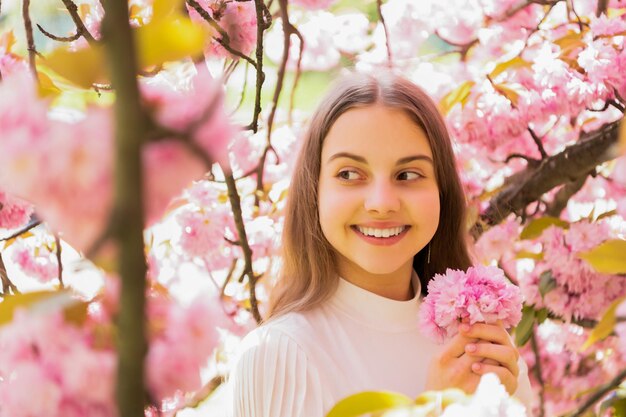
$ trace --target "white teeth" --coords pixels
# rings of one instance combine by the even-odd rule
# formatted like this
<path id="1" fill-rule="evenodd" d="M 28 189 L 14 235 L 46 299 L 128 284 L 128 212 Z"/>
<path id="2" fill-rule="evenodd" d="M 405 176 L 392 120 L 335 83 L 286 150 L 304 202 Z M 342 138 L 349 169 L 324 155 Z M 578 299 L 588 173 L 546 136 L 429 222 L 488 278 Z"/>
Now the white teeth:
<path id="1" fill-rule="evenodd" d="M 401 233 L 405 228 L 405 226 L 400 226 L 392 228 L 383 229 L 379 229 L 367 227 L 356 226 L 359 231 L 363 234 L 369 236 L 373 236 L 379 238 L 387 238 L 391 236 L 395 236 Z"/>

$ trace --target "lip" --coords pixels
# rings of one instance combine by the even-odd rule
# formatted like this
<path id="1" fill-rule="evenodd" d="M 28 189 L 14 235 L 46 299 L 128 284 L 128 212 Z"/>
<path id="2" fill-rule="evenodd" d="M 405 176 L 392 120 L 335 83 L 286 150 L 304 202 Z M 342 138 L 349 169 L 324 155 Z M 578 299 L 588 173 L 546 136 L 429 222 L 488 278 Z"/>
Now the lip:
<path id="1" fill-rule="evenodd" d="M 367 223 L 363 224 L 360 224 L 360 226 L 365 227 L 369 227 L 386 228 L 393 227 L 406 226 L 404 230 L 399 234 L 395 236 L 386 238 L 369 236 L 363 234 L 357 229 L 356 225 L 350 227 L 357 236 L 362 239 L 367 243 L 379 246 L 390 246 L 395 244 L 402 240 L 408 232 L 411 227 L 407 225 L 395 223 Z M 392 226 L 381 226 L 381 224 L 389 224 Z"/>

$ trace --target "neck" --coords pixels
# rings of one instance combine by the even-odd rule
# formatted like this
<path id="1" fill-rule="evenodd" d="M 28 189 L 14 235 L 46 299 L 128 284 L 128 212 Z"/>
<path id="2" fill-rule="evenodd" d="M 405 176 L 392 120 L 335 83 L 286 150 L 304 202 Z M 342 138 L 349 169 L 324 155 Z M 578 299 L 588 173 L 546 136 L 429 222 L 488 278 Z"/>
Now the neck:
<path id="1" fill-rule="evenodd" d="M 389 299 L 400 301 L 404 301 L 411 300 L 415 294 L 411 281 L 412 269 L 412 263 L 408 263 L 397 270 L 389 273 L 377 274 L 366 271 L 354 264 L 345 264 L 340 266 L 339 271 L 340 276 L 347 281 L 355 285 L 368 291 Z"/>

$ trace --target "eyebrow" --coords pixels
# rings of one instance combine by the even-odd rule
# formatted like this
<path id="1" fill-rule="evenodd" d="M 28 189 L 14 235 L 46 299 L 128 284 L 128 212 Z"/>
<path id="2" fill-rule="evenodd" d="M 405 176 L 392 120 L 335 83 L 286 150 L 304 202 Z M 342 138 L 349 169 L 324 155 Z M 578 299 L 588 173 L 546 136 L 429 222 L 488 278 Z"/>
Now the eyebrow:
<path id="1" fill-rule="evenodd" d="M 368 163 L 365 157 L 354 154 L 346 152 L 338 152 L 330 157 L 327 162 L 330 162 L 339 158 L 348 158 L 366 164 Z M 426 155 L 420 154 L 400 158 L 396 163 L 396 165 L 400 165 L 404 164 L 418 160 L 422 160 L 433 164 L 432 158 Z"/>

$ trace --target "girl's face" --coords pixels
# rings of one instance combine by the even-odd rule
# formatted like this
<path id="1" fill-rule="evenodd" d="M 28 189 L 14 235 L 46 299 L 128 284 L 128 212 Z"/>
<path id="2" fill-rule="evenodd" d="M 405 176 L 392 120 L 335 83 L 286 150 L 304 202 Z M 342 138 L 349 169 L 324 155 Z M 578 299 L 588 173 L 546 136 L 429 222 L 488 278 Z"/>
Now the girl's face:
<path id="1" fill-rule="evenodd" d="M 353 283 L 410 276 L 413 256 L 431 240 L 438 226 L 440 209 L 439 192 L 435 176 L 432 153 L 426 135 L 403 110 L 377 105 L 348 110 L 336 120 L 325 139 L 322 149 L 318 196 L 320 222 L 323 233 L 337 253 L 339 274 Z"/>

